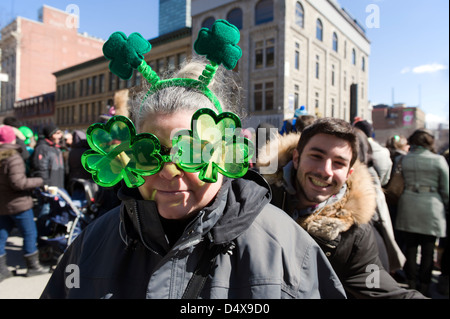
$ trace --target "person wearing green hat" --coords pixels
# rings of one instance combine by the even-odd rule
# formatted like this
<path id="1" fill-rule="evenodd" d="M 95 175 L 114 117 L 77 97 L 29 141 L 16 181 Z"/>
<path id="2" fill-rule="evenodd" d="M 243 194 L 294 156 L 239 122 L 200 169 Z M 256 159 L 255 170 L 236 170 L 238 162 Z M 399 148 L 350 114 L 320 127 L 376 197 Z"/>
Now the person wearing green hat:
<path id="1" fill-rule="evenodd" d="M 42 177 L 30 178 L 26 176 L 24 162 L 20 155 L 21 147 L 16 144 L 16 136 L 13 127 L 6 125 L 0 125 L 0 201 L 1 205 L 0 214 L 0 282 L 12 276 L 12 274 L 7 266 L 7 253 L 5 247 L 8 237 L 14 226 L 18 228 L 23 239 L 23 245 L 22 249 L 27 267 L 27 276 L 38 275 L 49 272 L 39 262 L 37 248 L 37 234 L 33 211 L 33 202 L 30 190 L 43 185 Z"/>
<path id="2" fill-rule="evenodd" d="M 36 144 L 36 139 L 35 141 L 34 133 L 29 127 L 25 126 L 22 126 L 17 129 L 23 134 L 25 138 L 24 142 L 26 149 L 28 152 L 30 156 L 26 161 L 25 159 L 27 177 L 30 173 L 30 159 L 34 151 L 34 148 Z"/>

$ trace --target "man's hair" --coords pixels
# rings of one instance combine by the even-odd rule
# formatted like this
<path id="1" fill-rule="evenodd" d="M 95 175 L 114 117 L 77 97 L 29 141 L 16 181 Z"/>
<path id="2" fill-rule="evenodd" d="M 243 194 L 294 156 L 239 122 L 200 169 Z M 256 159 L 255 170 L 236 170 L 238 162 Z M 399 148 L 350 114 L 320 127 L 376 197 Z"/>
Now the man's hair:
<path id="1" fill-rule="evenodd" d="M 324 118 L 318 119 L 312 124 L 305 128 L 301 135 L 299 142 L 297 146 L 297 151 L 301 157 L 302 152 L 306 145 L 312 137 L 318 134 L 326 134 L 335 136 L 341 139 L 346 140 L 350 144 L 352 151 L 352 156 L 350 164 L 350 169 L 358 158 L 359 145 L 358 147 L 358 140 L 353 128 L 349 123 L 343 120 L 335 118 Z"/>

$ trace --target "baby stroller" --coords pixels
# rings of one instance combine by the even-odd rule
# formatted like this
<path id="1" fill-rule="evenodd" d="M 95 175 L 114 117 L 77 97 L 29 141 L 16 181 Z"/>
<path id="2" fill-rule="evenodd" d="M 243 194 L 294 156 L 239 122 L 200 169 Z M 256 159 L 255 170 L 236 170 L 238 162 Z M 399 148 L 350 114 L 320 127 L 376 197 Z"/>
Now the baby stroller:
<path id="1" fill-rule="evenodd" d="M 78 191 L 70 192 L 78 197 L 73 198 L 64 190 L 62 190 L 57 187 L 48 187 L 45 191 L 41 191 L 39 195 L 41 196 L 42 200 L 50 205 L 50 210 L 49 214 L 43 216 L 38 219 L 38 224 L 43 225 L 40 229 L 38 241 L 39 253 L 39 258 L 42 263 L 56 263 L 68 247 L 81 232 L 96 216 L 97 206 L 92 202 L 96 200 L 91 194 L 92 191 L 87 181 L 80 180 L 74 182 L 73 187 Z M 80 188 L 86 192 L 85 196 L 81 197 Z"/>

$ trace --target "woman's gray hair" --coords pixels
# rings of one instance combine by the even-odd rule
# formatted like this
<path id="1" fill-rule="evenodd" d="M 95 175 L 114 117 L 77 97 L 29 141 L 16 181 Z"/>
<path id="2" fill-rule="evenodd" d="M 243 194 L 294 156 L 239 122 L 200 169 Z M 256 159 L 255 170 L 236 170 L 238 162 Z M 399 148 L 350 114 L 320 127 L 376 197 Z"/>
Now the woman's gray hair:
<path id="1" fill-rule="evenodd" d="M 143 122 L 151 115 L 156 113 L 163 114 L 170 114 L 180 110 L 196 110 L 202 108 L 208 108 L 213 109 L 218 112 L 211 101 L 203 94 L 194 88 L 184 87 L 170 87 L 162 89 L 146 97 L 146 94 L 151 86 L 144 79 L 142 90 L 134 94 L 131 105 L 132 118 L 138 132 Z M 235 72 L 229 71 L 220 66 L 208 87 L 216 96 L 220 102 L 223 111 L 230 111 L 242 116 L 240 101 L 241 91 L 241 87 L 238 83 L 238 78 Z M 177 72 L 160 75 L 160 79 L 169 78 L 188 78 L 197 79 L 202 73 L 207 62 L 206 59 L 195 59 L 185 62 Z"/>

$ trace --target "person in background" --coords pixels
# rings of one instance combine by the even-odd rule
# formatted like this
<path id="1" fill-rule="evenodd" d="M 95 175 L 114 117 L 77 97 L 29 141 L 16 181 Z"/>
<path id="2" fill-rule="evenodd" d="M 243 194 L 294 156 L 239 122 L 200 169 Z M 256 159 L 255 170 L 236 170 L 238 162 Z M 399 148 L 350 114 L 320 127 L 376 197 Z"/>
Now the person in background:
<path id="1" fill-rule="evenodd" d="M 410 146 L 406 137 L 402 135 L 394 135 L 389 138 L 386 143 L 386 147 L 390 153 L 392 163 L 391 178 L 398 165 L 401 158 L 409 152 Z M 397 217 L 398 205 L 398 201 L 387 194 L 386 195 L 386 199 L 393 224 L 394 226 Z M 395 238 L 401 250 L 405 252 L 405 242 L 403 237 L 403 233 L 394 229 Z M 404 281 L 405 279 L 400 273 L 396 273 L 400 276 L 398 279 Z M 387 186 L 388 184 L 384 185 Z"/>
<path id="2" fill-rule="evenodd" d="M 29 127 L 25 126 L 21 126 L 20 128 L 19 126 L 19 131 L 23 134 L 25 138 L 24 143 L 30 157 L 26 160 L 25 159 L 27 177 L 30 173 L 30 165 L 31 157 L 34 151 L 34 147 L 36 146 L 36 142 L 35 138 L 34 133 Z"/>
<path id="3" fill-rule="evenodd" d="M 391 158 L 393 165 L 393 169 L 397 164 L 400 156 L 405 155 L 408 153 L 410 146 L 406 137 L 402 135 L 394 135 L 389 138 L 386 142 L 386 148 L 389 150 Z"/>
<path id="4" fill-rule="evenodd" d="M 34 188 L 43 186 L 43 181 L 41 177 L 31 178 L 27 177 L 23 159 L 20 155 L 21 147 L 16 144 L 16 136 L 13 128 L 7 125 L 2 125 L 0 128 L 0 203 L 2 203 L 0 211 L 0 282 L 12 276 L 7 266 L 7 256 L 5 248 L 8 237 L 10 232 L 15 225 L 18 228 L 23 238 L 23 252 L 27 267 L 27 271 L 26 276 L 31 276 L 48 273 L 48 269 L 44 269 L 39 262 L 37 247 L 37 231 L 32 208 L 33 203 L 30 190 Z"/>
<path id="5" fill-rule="evenodd" d="M 63 157 L 59 145 L 61 141 L 63 134 L 61 130 L 53 124 L 49 124 L 43 127 L 41 138 L 39 138 L 31 159 L 30 166 L 30 177 L 41 177 L 44 181 L 44 186 L 55 186 L 62 190 L 65 190 L 65 170 Z M 37 220 L 38 233 L 43 235 L 47 222 L 47 218 L 50 211 L 50 205 L 42 196 L 38 197 Z"/>
<path id="6" fill-rule="evenodd" d="M 389 209 L 378 175 L 373 166 L 372 154 L 372 150 L 367 138 L 366 134 L 357 128 L 354 128 L 355 133 L 359 141 L 359 152 L 358 158 L 360 162 L 366 165 L 372 177 L 372 179 L 376 192 L 376 212 L 372 218 L 372 223 L 374 226 L 374 233 L 377 240 L 379 251 L 379 256 L 384 268 L 393 276 L 397 276 L 397 272 L 402 269 L 406 259 L 402 251 L 398 245 L 395 238 L 393 226 Z"/>
<path id="7" fill-rule="evenodd" d="M 402 159 L 402 169 L 405 186 L 404 190 L 399 200 L 397 216 L 395 224 L 396 229 L 403 232 L 406 248 L 406 262 L 403 268 L 410 287 L 419 289 L 424 295 L 429 295 L 431 282 L 435 248 L 437 239 L 446 237 L 446 214 L 449 202 L 449 167 L 443 155 L 436 154 L 434 146 L 435 138 L 433 133 L 426 129 L 418 129 L 409 136 L 408 141 L 411 147 L 409 153 Z M 419 269 L 417 272 L 417 253 L 420 245 L 420 257 Z"/>
<path id="8" fill-rule="evenodd" d="M 449 259 L 448 243 L 449 223 L 449 207 L 447 204 L 446 211 L 446 232 L 447 236 L 445 238 L 441 238 L 439 242 L 438 251 L 438 259 L 440 255 L 440 265 L 441 273 L 438 279 L 437 290 L 441 295 L 449 296 L 449 274 L 450 270 Z M 442 154 L 446 160 L 449 165 L 449 149 L 447 148 Z"/>
<path id="9" fill-rule="evenodd" d="M 60 149 L 60 145 L 63 134 L 61 130 L 53 124 L 49 124 L 43 127 L 42 134 L 43 138 L 39 138 L 31 160 L 31 173 L 33 177 L 42 177 L 44 180 L 44 184 L 48 186 L 56 186 L 59 188 L 64 189 L 65 185 L 64 182 L 65 172 L 64 163 L 61 150 Z"/>
<path id="10" fill-rule="evenodd" d="M 297 119 L 301 116 L 308 115 L 305 106 L 302 105 L 300 108 L 295 110 L 293 118 L 284 121 L 281 129 L 279 132 L 280 135 L 288 134 L 292 132 L 296 132 L 296 125 Z"/>
<path id="11" fill-rule="evenodd" d="M 26 138 L 23 133 L 18 129 L 21 125 L 20 121 L 17 118 L 13 117 L 7 117 L 3 120 L 3 124 L 13 127 L 16 137 L 16 144 L 20 146 L 22 150 L 21 155 L 24 161 L 25 161 L 29 160 L 30 156 L 30 155 L 24 142 Z"/>
<path id="12" fill-rule="evenodd" d="M 289 154 L 277 154 L 267 158 L 261 158 L 256 167 L 268 166 L 272 160 L 277 160 L 282 157 L 291 157 L 291 161 L 283 167 L 279 166 L 278 180 L 271 178 L 271 187 L 283 189 L 283 200 L 275 199 L 284 206 L 279 206 L 313 237 L 325 253 L 341 281 L 349 298 L 396 299 L 410 298 L 421 299 L 426 298 L 417 291 L 402 288 L 384 268 L 380 260 L 377 242 L 371 222 L 377 208 L 375 188 L 370 174 L 366 166 L 357 160 L 359 154 L 358 141 L 353 128 L 348 122 L 334 118 L 321 118 L 306 128 L 300 135 L 288 134 L 275 142 L 286 143 L 282 140 L 297 135 L 297 139 L 290 138 L 291 147 L 279 146 L 278 149 Z M 371 282 L 372 271 L 376 272 L 376 284 Z"/>
<path id="13" fill-rule="evenodd" d="M 378 142 L 373 139 L 374 135 L 373 127 L 368 121 L 364 120 L 355 121 L 353 125 L 363 131 L 367 136 L 372 149 L 373 166 L 375 169 L 380 179 L 381 186 L 385 186 L 389 181 L 391 175 L 392 167 L 392 162 L 389 150 L 385 147 L 381 146 Z"/>

